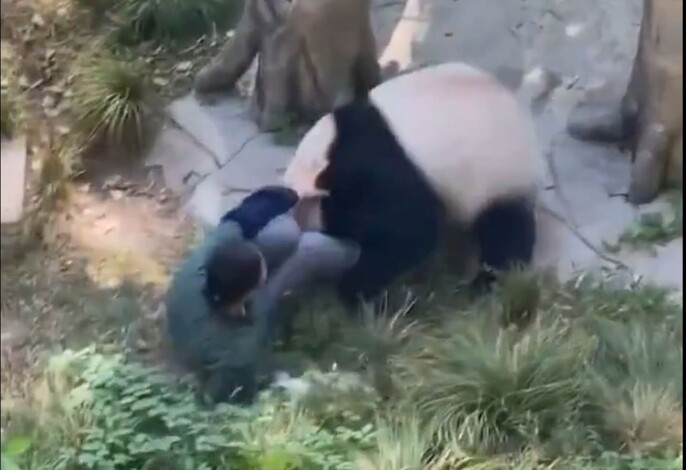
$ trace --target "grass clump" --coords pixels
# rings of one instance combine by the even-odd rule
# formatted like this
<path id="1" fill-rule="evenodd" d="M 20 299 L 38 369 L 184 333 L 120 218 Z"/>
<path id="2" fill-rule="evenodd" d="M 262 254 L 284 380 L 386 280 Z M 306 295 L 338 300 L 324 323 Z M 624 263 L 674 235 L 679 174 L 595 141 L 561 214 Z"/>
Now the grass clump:
<path id="1" fill-rule="evenodd" d="M 75 118 L 74 127 L 90 143 L 101 141 L 132 150 L 140 150 L 149 139 L 151 130 L 150 124 L 154 117 L 151 112 L 151 94 L 147 81 L 145 68 L 139 62 L 122 60 L 106 53 L 95 54 L 89 53 L 76 62 L 74 78 L 74 93 L 71 100 L 71 110 Z"/>
<path id="2" fill-rule="evenodd" d="M 434 421 L 440 439 L 446 442 L 456 441 L 480 453 L 488 453 L 519 448 L 529 442 L 545 439 L 556 429 L 564 425 L 561 421 L 580 407 L 583 397 L 580 373 L 588 344 L 584 339 L 576 336 L 560 325 L 533 328 L 522 335 L 493 327 L 489 320 L 460 327 L 450 326 L 445 329 L 451 333 L 443 337 L 426 338 L 423 342 L 423 350 L 414 362 L 406 363 L 408 382 L 420 384 L 412 392 L 411 399 L 421 413 Z"/>
<path id="3" fill-rule="evenodd" d="M 613 322 L 602 319 L 598 320 L 599 344 L 591 372 L 590 385 L 597 407 L 603 415 L 603 431 L 615 440 L 615 447 L 631 454 L 652 454 L 665 452 L 678 447 L 682 441 L 682 378 L 680 372 L 682 365 L 682 350 L 678 345 L 678 332 L 673 330 L 674 325 L 652 324 L 653 318 L 637 318 L 629 322 Z"/>
<path id="4" fill-rule="evenodd" d="M 413 346 L 395 358 L 401 379 L 409 385 L 405 399 L 427 424 L 440 449 L 451 445 L 478 455 L 517 454 L 532 448 L 545 460 L 568 458 L 576 455 L 597 456 L 607 451 L 643 457 L 661 457 L 679 452 L 682 438 L 681 426 L 682 408 L 681 391 L 682 357 L 680 308 L 667 300 L 668 292 L 636 285 L 620 290 L 605 281 L 577 280 L 564 284 L 541 282 L 541 292 L 535 295 L 525 286 L 520 273 L 519 280 L 505 279 L 496 297 L 472 307 L 475 311 L 460 313 L 412 340 Z M 526 328 L 498 327 L 522 298 L 537 298 L 536 316 Z"/>

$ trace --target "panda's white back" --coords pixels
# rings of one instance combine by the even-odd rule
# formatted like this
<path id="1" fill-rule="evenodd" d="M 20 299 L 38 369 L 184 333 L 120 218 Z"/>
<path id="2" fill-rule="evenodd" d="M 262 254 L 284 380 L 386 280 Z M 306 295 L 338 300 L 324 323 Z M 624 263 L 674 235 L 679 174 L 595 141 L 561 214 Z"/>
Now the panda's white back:
<path id="1" fill-rule="evenodd" d="M 371 99 L 387 119 L 391 128 L 408 154 L 423 171 L 445 200 L 455 204 L 452 208 L 463 218 L 472 220 L 487 203 L 499 196 L 535 194 L 543 174 L 543 165 L 532 120 L 521 107 L 513 94 L 488 74 L 462 63 L 447 63 L 422 69 L 382 83 L 371 91 Z"/>
<path id="2" fill-rule="evenodd" d="M 498 196 L 519 195 L 534 195 L 543 174 L 543 166 L 532 121 L 511 92 L 486 73 L 462 63 L 447 63 L 424 68 L 389 80 L 375 87 L 370 94 L 371 101 L 380 109 L 403 147 L 445 200 L 453 203 L 454 214 L 471 221 L 486 204 Z M 302 139 L 284 176 L 284 182 L 302 195 L 312 191 L 315 177 L 326 166 L 326 155 L 336 132 L 333 114 L 327 114 L 318 121 Z"/>

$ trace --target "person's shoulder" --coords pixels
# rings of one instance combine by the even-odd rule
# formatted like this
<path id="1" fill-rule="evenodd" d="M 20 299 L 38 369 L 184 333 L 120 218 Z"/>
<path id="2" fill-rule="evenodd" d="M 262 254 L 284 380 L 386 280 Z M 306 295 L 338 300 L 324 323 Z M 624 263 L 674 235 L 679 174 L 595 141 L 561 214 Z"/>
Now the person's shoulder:
<path id="1" fill-rule="evenodd" d="M 252 239 L 270 222 L 277 217 L 286 213 L 297 203 L 298 199 L 297 193 L 289 188 L 281 186 L 268 186 L 259 189 L 248 196 L 235 208 L 230 210 L 224 214 L 220 220 L 220 225 L 232 221 L 238 224 L 242 230 L 244 238 Z"/>

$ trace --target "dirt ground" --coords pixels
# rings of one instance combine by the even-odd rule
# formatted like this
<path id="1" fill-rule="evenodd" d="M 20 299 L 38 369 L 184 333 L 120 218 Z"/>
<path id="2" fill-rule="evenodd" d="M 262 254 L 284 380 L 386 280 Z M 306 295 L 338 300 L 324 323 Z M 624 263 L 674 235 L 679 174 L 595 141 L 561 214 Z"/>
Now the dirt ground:
<path id="1" fill-rule="evenodd" d="M 162 335 L 163 330 L 160 300 L 170 272 L 186 251 L 194 235 L 194 228 L 179 210 L 179 201 L 158 184 L 131 181 L 112 175 L 104 182 L 81 182 L 73 186 L 67 207 L 55 220 L 41 242 L 13 261 L 3 261 L 1 270 L 2 326 L 2 400 L 21 395 L 25 376 L 46 353 L 55 349 L 83 347 L 93 342 L 100 344 L 110 343 L 158 362 L 165 359 Z"/>

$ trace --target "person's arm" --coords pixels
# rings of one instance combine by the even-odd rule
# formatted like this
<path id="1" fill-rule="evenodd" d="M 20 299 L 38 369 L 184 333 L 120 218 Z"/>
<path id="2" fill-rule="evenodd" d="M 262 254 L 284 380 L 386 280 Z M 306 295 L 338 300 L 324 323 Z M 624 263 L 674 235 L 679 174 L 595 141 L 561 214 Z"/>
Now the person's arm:
<path id="1" fill-rule="evenodd" d="M 266 284 L 253 295 L 251 308 L 259 320 L 265 322 L 265 340 L 270 341 L 274 332 L 274 328 L 279 312 L 279 303 L 283 296 L 290 292 L 296 293 L 320 283 L 333 282 L 354 265 L 359 256 L 359 247 L 353 243 L 333 238 L 318 232 L 305 232 L 301 236 L 295 253 L 271 276 Z"/>

